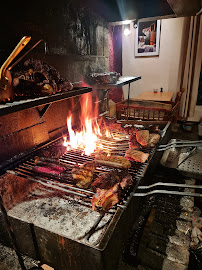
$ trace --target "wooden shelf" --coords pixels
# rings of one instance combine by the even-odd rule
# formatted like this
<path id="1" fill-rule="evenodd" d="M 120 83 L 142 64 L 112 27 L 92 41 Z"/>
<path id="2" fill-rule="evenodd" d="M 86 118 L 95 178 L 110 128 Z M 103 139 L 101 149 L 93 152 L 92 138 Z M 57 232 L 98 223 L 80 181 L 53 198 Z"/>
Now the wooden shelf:
<path id="1" fill-rule="evenodd" d="M 76 87 L 72 89 L 74 90 L 70 90 L 66 92 L 62 92 L 49 96 L 39 97 L 32 99 L 25 99 L 17 101 L 11 102 L 13 103 L 0 104 L 0 116 L 12 113 L 26 109 L 43 105 L 51 104 L 51 103 L 66 99 L 77 96 L 82 94 L 87 93 L 92 91 L 92 88 L 86 87 Z"/>

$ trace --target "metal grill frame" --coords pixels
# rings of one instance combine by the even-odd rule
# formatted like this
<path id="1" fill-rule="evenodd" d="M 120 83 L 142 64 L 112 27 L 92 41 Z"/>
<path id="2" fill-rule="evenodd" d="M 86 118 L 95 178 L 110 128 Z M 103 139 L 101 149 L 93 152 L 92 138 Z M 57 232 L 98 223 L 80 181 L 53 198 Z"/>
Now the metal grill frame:
<path id="1" fill-rule="evenodd" d="M 150 174 L 150 169 L 154 169 L 154 163 L 158 160 L 162 153 L 156 152 L 154 150 L 150 156 L 149 162 L 145 163 L 136 175 L 136 183 L 133 188 L 133 190 L 128 197 L 126 203 L 124 203 L 124 209 L 118 206 L 98 245 L 94 246 L 84 244 L 79 241 L 74 241 L 56 233 L 53 233 L 41 228 L 34 226 L 34 231 L 38 247 L 38 251 L 35 250 L 36 242 L 34 245 L 30 230 L 30 225 L 26 223 L 11 217 L 10 219 L 15 231 L 21 252 L 30 256 L 36 259 L 39 259 L 37 255 L 39 253 L 43 262 L 59 269 L 71 269 L 75 270 L 82 269 L 91 269 L 93 268 L 99 270 L 110 269 L 114 269 L 115 265 L 117 265 L 120 252 L 123 248 L 123 244 L 135 219 L 135 217 L 139 207 L 141 206 L 142 198 L 134 198 L 133 195 L 144 175 L 146 177 L 145 173 Z M 17 160 L 15 158 L 1 166 L 1 172 L 8 170 L 13 170 L 17 166 L 18 166 L 38 153 L 42 149 L 60 140 L 62 138 L 57 138 L 57 139 L 46 144 L 38 147 L 20 155 Z M 167 132 L 169 125 L 162 132 L 162 136 L 161 143 L 167 143 Z M 74 257 L 79 251 L 79 262 L 74 262 L 75 258 Z M 32 246 L 28 249 L 24 243 L 25 239 Z M 22 235 L 26 230 L 27 234 L 22 242 L 20 235 Z M 61 259 L 66 257 L 69 257 L 65 262 Z M 61 248 L 61 241 L 63 244 L 64 248 Z M 88 262 L 86 266 L 86 259 L 88 257 Z M 78 265 L 82 265 L 82 267 L 78 269 Z M 60 241 L 57 240 L 59 236 Z"/>

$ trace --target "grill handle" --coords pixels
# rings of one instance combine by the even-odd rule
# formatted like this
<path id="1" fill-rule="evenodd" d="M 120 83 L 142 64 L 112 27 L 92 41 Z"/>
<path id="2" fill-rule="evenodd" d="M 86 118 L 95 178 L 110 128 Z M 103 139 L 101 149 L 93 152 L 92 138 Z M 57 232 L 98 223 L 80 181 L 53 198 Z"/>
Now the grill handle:
<path id="1" fill-rule="evenodd" d="M 136 197 L 141 197 L 148 196 L 154 194 L 163 194 L 176 195 L 185 196 L 198 197 L 202 197 L 202 194 L 198 193 L 182 192 L 176 191 L 160 190 L 152 190 L 154 191 L 150 191 L 145 193 L 134 193 L 133 196 Z"/>
<path id="2" fill-rule="evenodd" d="M 134 192 L 133 195 L 135 197 L 139 197 L 148 196 L 154 194 L 165 194 L 176 195 L 185 196 L 198 197 L 202 197 L 202 194 L 198 193 L 184 192 L 178 191 L 162 190 L 154 189 L 154 190 L 146 192 Z M 150 189 L 154 187 L 161 186 L 171 187 L 186 188 L 202 189 L 202 186 L 200 185 L 179 184 L 176 183 L 170 183 L 158 182 L 148 186 L 140 186 L 136 189 L 141 189 L 145 190 Z"/>

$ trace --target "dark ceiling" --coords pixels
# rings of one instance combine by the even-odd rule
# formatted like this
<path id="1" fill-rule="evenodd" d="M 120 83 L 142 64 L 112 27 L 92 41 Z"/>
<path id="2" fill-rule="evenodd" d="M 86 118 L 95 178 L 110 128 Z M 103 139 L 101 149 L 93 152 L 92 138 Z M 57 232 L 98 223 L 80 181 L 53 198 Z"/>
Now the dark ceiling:
<path id="1" fill-rule="evenodd" d="M 138 19 L 143 18 L 161 16 L 175 14 L 166 0 L 110 0 L 83 0 L 83 3 L 95 12 L 105 18 L 107 21 L 112 22 L 118 21 Z"/>
<path id="2" fill-rule="evenodd" d="M 201 9 L 201 0 L 37 0 L 33 1 L 21 0 L 19 1 L 3 1 L 1 5 L 0 28 L 0 34 L 1 38 L 0 45 L 0 58 L 4 51 L 6 50 L 10 51 L 14 44 L 18 43 L 22 30 L 24 35 L 28 34 L 38 38 L 44 38 L 44 25 L 55 24 L 57 25 L 61 18 L 66 16 L 65 12 L 71 12 L 74 19 L 75 12 L 79 13 L 82 8 L 90 10 L 95 14 L 104 18 L 108 22 L 113 22 L 154 17 L 158 18 L 159 17 L 164 18 L 170 16 L 176 17 L 181 16 L 189 16 L 194 15 Z M 56 40 L 59 38 L 55 32 L 50 29 Z M 24 31 L 25 27 L 30 31 Z M 64 27 L 61 22 L 62 27 Z"/>
<path id="3" fill-rule="evenodd" d="M 23 19 L 25 17 L 33 18 L 40 15 L 44 13 L 46 9 L 51 7 L 55 7 L 56 9 L 69 6 L 82 7 L 80 6 L 90 9 L 100 16 L 104 18 L 109 22 L 121 21 L 129 19 L 131 20 L 152 17 L 166 16 L 172 14 L 178 16 L 187 16 L 194 15 L 200 10 L 201 6 L 201 0 L 42 0 L 28 1 L 22 0 L 20 1 L 13 1 L 9 2 L 3 1 L 1 8 L 1 13 L 7 15 L 0 17 L 6 22 Z"/>

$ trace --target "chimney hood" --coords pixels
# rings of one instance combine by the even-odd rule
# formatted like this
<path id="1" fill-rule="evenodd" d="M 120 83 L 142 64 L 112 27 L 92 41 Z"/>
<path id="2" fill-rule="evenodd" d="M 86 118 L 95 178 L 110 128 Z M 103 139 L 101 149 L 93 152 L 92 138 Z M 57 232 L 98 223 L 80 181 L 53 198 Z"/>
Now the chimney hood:
<path id="1" fill-rule="evenodd" d="M 138 19 L 154 17 L 161 18 L 176 17 L 189 16 L 193 16 L 200 12 L 201 6 L 201 0 L 151 0 L 95 0 L 82 0 L 83 4 L 96 13 L 104 18 L 109 22 L 113 22 Z"/>

